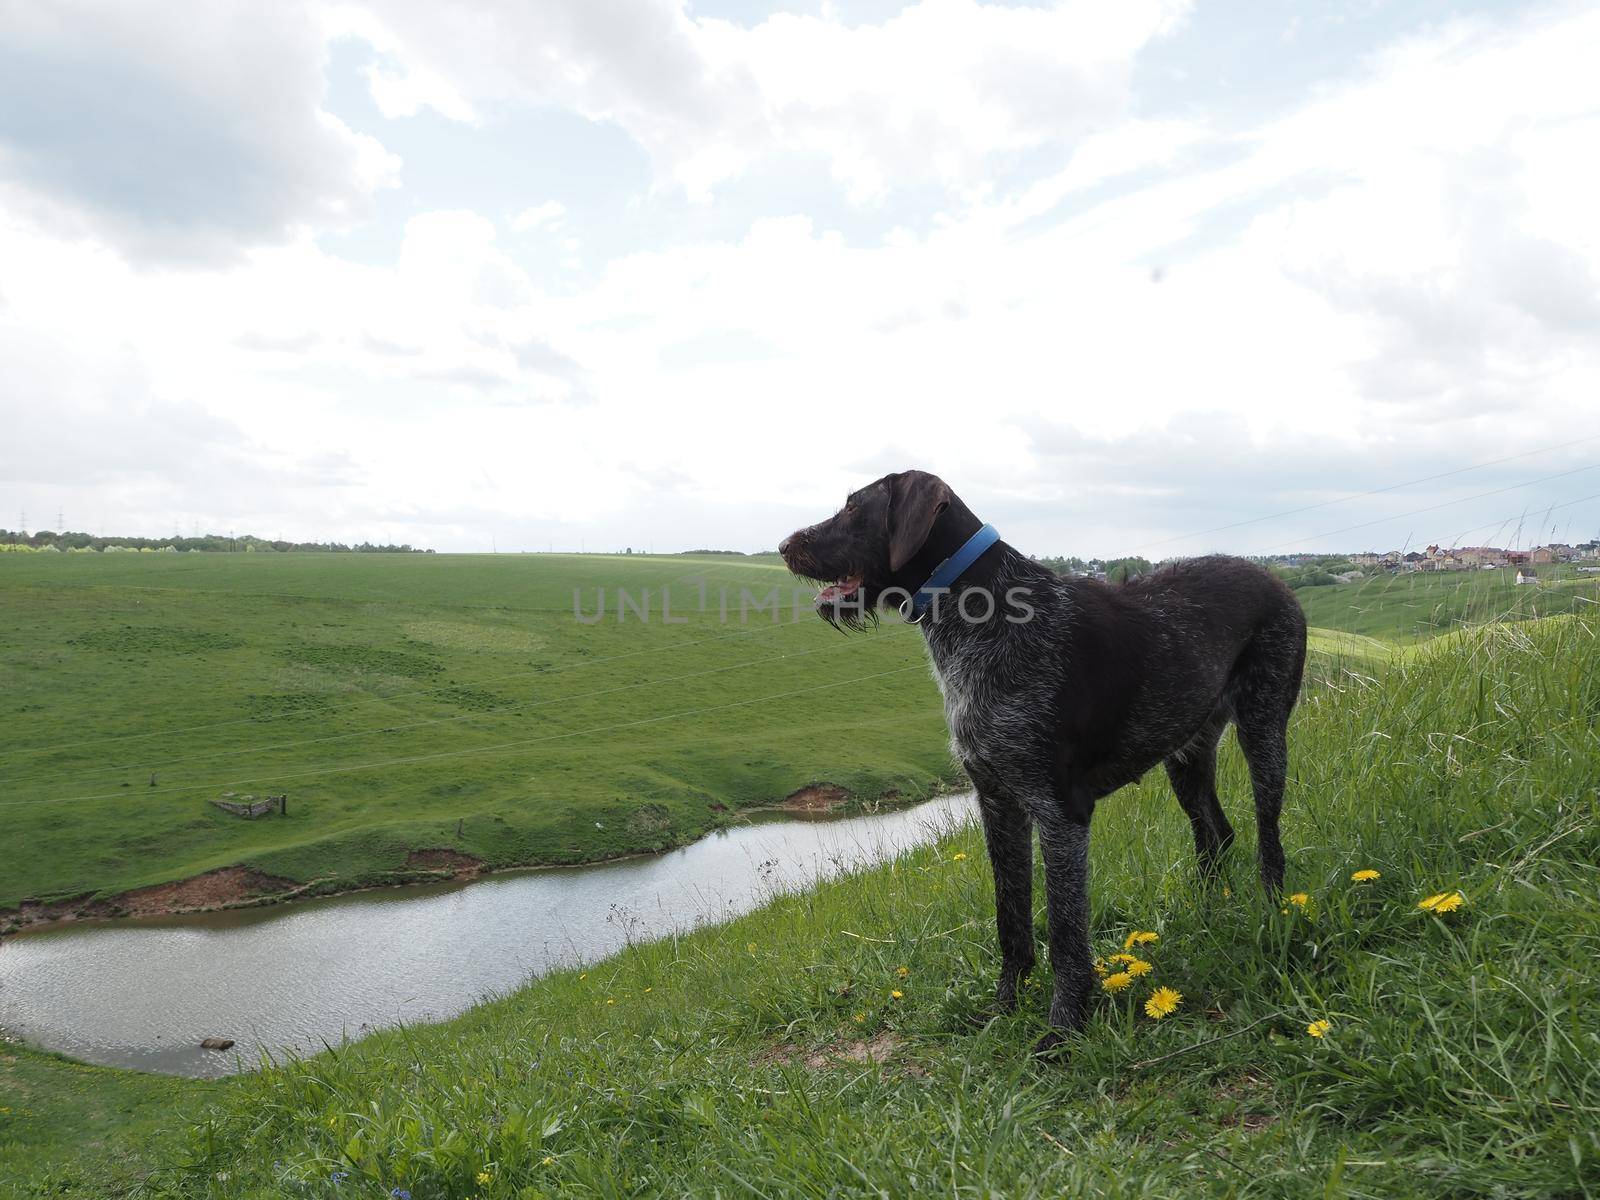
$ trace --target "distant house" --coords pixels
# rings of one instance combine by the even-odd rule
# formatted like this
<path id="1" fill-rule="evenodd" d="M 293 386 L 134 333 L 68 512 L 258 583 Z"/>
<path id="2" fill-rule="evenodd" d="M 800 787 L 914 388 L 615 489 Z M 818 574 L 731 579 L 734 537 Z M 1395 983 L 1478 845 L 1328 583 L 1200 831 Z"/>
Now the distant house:
<path id="1" fill-rule="evenodd" d="M 1516 573 L 1515 580 L 1515 585 L 1533 584 L 1537 583 L 1537 577 L 1535 572 L 1532 567 L 1525 566 L 1518 569 Z"/>
<path id="2" fill-rule="evenodd" d="M 1537 564 L 1547 564 L 1553 562 L 1553 554 L 1549 547 L 1540 547 L 1531 551 L 1529 557 L 1531 562 Z"/>

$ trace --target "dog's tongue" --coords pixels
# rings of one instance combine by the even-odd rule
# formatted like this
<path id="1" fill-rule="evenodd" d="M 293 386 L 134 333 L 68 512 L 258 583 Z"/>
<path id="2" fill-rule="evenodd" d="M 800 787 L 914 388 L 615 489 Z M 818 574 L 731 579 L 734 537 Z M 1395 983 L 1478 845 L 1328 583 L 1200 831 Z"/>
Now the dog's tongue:
<path id="1" fill-rule="evenodd" d="M 839 602 L 854 594 L 861 585 L 861 579 L 849 579 L 830 585 L 821 590 L 816 597 L 817 601 L 832 602 Z"/>

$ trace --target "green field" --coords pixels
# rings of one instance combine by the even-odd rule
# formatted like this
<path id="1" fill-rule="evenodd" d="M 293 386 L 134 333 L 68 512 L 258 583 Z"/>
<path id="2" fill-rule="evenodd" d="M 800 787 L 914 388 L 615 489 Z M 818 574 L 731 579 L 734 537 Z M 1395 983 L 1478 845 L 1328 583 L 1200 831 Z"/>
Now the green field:
<path id="1" fill-rule="evenodd" d="M 7 732 L 0 758 L 0 911 L 22 900 L 102 895 L 244 863 L 279 881 L 331 889 L 406 878 L 409 851 L 444 846 L 496 866 L 580 861 L 675 845 L 810 783 L 833 782 L 867 801 L 893 790 L 908 798 L 929 793 L 951 774 L 939 709 L 917 635 L 902 627 L 847 639 L 787 603 L 792 580 L 778 562 L 736 556 L 108 555 L 9 555 L 0 561 L 0 705 Z M 289 795 L 288 815 L 245 821 L 207 803 L 226 792 Z M 654 596 L 650 622 L 617 620 L 616 588 Z M 739 615 L 740 588 L 760 597 L 780 587 L 787 607 Z M 604 621 L 589 626 L 574 619 L 573 588 L 592 617 L 602 585 L 609 599 Z M 660 589 L 672 584 L 673 625 L 661 623 Z M 698 612 L 698 578 L 706 580 L 708 612 Z M 719 589 L 729 588 L 729 617 L 719 614 Z"/>
<path id="2" fill-rule="evenodd" d="M 0 708 L 8 729 L 0 759 L 1 926 L 18 901 L 102 897 L 240 864 L 263 873 L 251 886 L 265 896 L 303 888 L 326 891 L 419 878 L 412 851 L 445 847 L 495 867 L 592 860 L 682 843 L 811 783 L 837 783 L 861 800 L 924 795 L 956 777 L 918 636 L 891 621 L 870 637 L 844 638 L 789 602 L 794 582 L 776 559 L 727 556 L 253 554 L 30 555 L 0 558 Z M 1297 593 L 1313 626 L 1313 673 L 1363 663 L 1461 624 L 1585 609 L 1595 604 L 1600 578 L 1548 578 L 1539 588 L 1514 588 L 1505 572 L 1465 572 L 1306 588 Z M 289 814 L 246 822 L 207 803 L 228 792 L 289 795 Z M 652 597 L 651 620 L 618 619 L 616 589 Z M 785 611 L 739 610 L 741 588 L 760 598 L 778 587 Z M 604 619 L 592 625 L 574 619 L 573 589 L 590 617 L 602 586 L 609 597 Z M 674 624 L 661 622 L 660 595 L 672 588 Z"/>
<path id="3" fill-rule="evenodd" d="M 1104 997 L 1066 1065 L 1027 1059 L 1045 1013 L 1048 976 L 1042 965 L 1018 1015 L 991 1020 L 987 1005 L 997 965 L 987 864 L 973 830 L 691 936 L 636 947 L 592 969 L 557 974 L 442 1025 L 390 1031 L 329 1054 L 200 1088 L 105 1073 L 120 1100 L 71 1113 L 72 1131 L 0 1124 L 16 1195 L 114 1196 L 134 1177 L 142 1195 L 182 1197 L 411 1197 L 666 1196 L 1589 1196 L 1600 1192 L 1600 771 L 1600 626 L 1593 617 L 1561 617 L 1460 633 L 1344 668 L 1326 658 L 1294 719 L 1286 832 L 1290 886 L 1306 903 L 1266 903 L 1255 886 L 1245 773 L 1231 737 L 1225 743 L 1220 788 L 1241 832 L 1225 893 L 1199 888 L 1187 824 L 1157 774 L 1105 803 L 1096 821 L 1092 865 L 1094 941 L 1108 955 L 1135 929 L 1160 932 L 1141 952 L 1155 968 L 1124 995 Z M 0 1086 L 70 1087 L 78 1067 L 26 1053 L 0 1057 Z M 1156 1022 L 1139 1005 L 1157 984 L 1183 993 L 1178 1010 Z M 1418 909 L 1425 896 L 1461 893 L 1461 907 L 1441 916 Z M 172 1101 L 172 1116 L 152 1126 L 151 1099 Z"/>
<path id="4" fill-rule="evenodd" d="M 1571 565 L 1539 566 L 1539 584 L 1516 586 L 1514 570 L 1431 572 L 1390 575 L 1379 572 L 1357 582 L 1302 588 L 1296 592 L 1312 626 L 1398 641 L 1425 640 L 1452 629 L 1500 620 L 1523 619 L 1590 610 L 1600 603 L 1600 575 L 1579 575 Z"/>

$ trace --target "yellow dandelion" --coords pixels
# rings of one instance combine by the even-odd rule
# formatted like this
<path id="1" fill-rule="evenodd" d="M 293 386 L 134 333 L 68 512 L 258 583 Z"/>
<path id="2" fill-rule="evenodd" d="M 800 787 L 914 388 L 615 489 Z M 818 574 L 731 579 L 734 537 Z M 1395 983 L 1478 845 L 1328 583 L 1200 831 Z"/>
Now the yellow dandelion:
<path id="1" fill-rule="evenodd" d="M 905 966 L 899 966 L 896 970 L 896 975 L 901 978 L 908 977 L 910 973 L 909 968 Z"/>
<path id="2" fill-rule="evenodd" d="M 953 855 L 952 861 L 959 862 L 966 860 L 968 856 L 965 852 L 958 852 Z"/>
<path id="3" fill-rule="evenodd" d="M 608 997 L 605 1002 L 608 1005 L 614 1005 L 615 1003 L 614 998 L 610 998 Z"/>
<path id="4" fill-rule="evenodd" d="M 1319 1019 L 1307 1024 L 1306 1033 L 1313 1038 L 1322 1038 L 1332 1029 L 1332 1022 L 1326 1019 Z"/>
<path id="5" fill-rule="evenodd" d="M 746 947 L 747 953 L 754 954 L 757 950 L 757 944 L 753 941 L 747 943 Z"/>
<path id="6" fill-rule="evenodd" d="M 853 1016 L 853 1021 L 857 1023 L 863 1023 L 867 1014 L 859 1012 Z"/>
<path id="7" fill-rule="evenodd" d="M 903 992 L 899 990 L 891 990 L 890 994 L 890 998 L 897 1001 L 903 999 Z"/>
<path id="8" fill-rule="evenodd" d="M 541 1161 L 541 1165 L 546 1166 L 554 1165 L 555 1159 L 553 1156 L 546 1155 Z"/>
<path id="9" fill-rule="evenodd" d="M 1119 992 L 1127 988 L 1133 981 L 1133 975 L 1123 971 L 1108 976 L 1101 981 L 1103 989 L 1113 993 Z"/>
<path id="10" fill-rule="evenodd" d="M 1288 897 L 1289 903 L 1302 908 L 1308 904 L 1310 898 L 1308 894 L 1303 892 L 1297 892 Z"/>
<path id="11" fill-rule="evenodd" d="M 1093 969 L 1097 975 L 1103 978 L 1109 973 L 1107 965 L 1103 959 L 1096 959 L 1093 965 Z"/>
<path id="12" fill-rule="evenodd" d="M 1365 882 L 1375 880 L 1381 877 L 1381 872 L 1374 869 L 1362 869 L 1353 873 L 1350 877 L 1352 881 L 1359 882 Z"/>
<path id="13" fill-rule="evenodd" d="M 1128 964 L 1138 961 L 1136 956 L 1128 953 L 1119 953 L 1109 956 L 1108 961 L 1113 963 Z"/>
<path id="14" fill-rule="evenodd" d="M 1135 930 L 1128 935 L 1125 941 L 1125 950 L 1131 950 L 1134 946 L 1150 944 L 1159 940 L 1159 934 L 1152 931 L 1141 931 Z"/>
<path id="15" fill-rule="evenodd" d="M 653 987 L 647 987 L 643 990 L 644 994 L 648 994 L 653 991 Z"/>
<path id="16" fill-rule="evenodd" d="M 1134 977 L 1138 977 L 1147 974 L 1153 969 L 1152 964 L 1147 961 L 1137 959 L 1127 965 L 1126 969 L 1126 973 Z"/>
<path id="17" fill-rule="evenodd" d="M 1432 895 L 1419 902 L 1418 908 L 1440 915 L 1455 911 L 1465 903 L 1465 896 L 1460 891 L 1455 891 Z"/>
<path id="18" fill-rule="evenodd" d="M 492 1177 L 490 1173 L 486 1171 L 479 1171 L 476 1176 L 476 1181 L 479 1186 L 488 1186 L 492 1181 Z"/>
<path id="19" fill-rule="evenodd" d="M 1181 992 L 1169 987 L 1157 987 L 1145 1002 L 1144 1011 L 1153 1019 L 1160 1019 L 1176 1010 L 1184 999 Z"/>
<path id="20" fill-rule="evenodd" d="M 1232 894 L 1231 887 L 1224 885 L 1222 892 L 1223 898 L 1231 898 Z"/>

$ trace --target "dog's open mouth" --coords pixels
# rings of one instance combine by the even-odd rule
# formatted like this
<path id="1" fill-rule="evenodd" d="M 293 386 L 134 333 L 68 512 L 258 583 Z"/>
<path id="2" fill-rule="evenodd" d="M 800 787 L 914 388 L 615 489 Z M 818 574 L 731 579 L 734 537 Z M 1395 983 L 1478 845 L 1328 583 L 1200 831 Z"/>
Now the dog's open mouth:
<path id="1" fill-rule="evenodd" d="M 816 597 L 816 602 L 836 604 L 842 603 L 854 596 L 860 589 L 863 581 L 859 578 L 850 578 L 828 585 L 819 591 Z"/>

